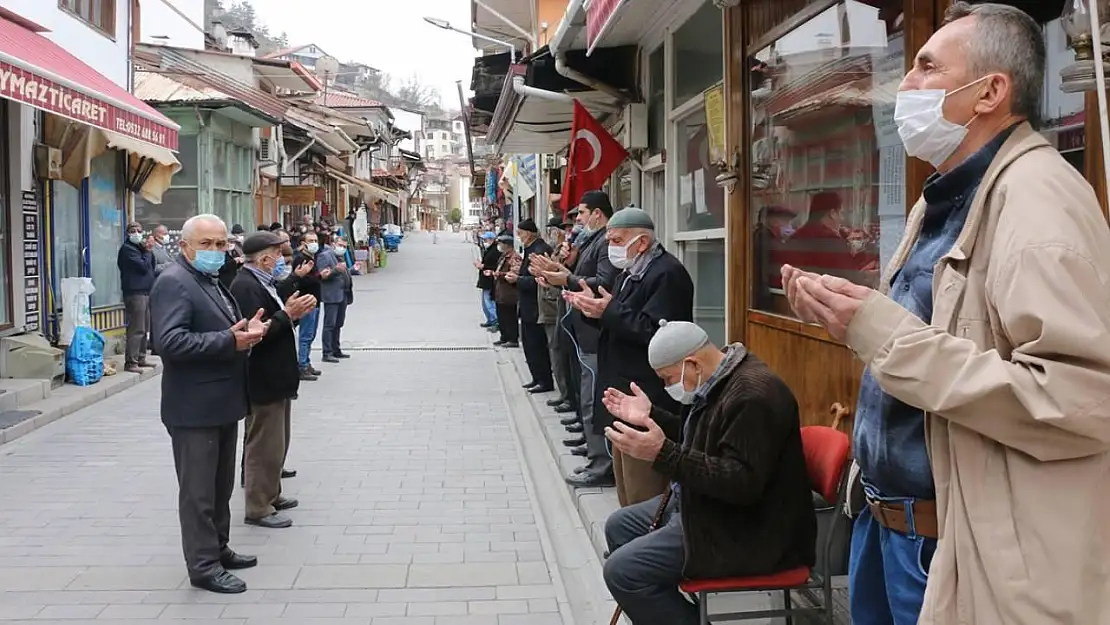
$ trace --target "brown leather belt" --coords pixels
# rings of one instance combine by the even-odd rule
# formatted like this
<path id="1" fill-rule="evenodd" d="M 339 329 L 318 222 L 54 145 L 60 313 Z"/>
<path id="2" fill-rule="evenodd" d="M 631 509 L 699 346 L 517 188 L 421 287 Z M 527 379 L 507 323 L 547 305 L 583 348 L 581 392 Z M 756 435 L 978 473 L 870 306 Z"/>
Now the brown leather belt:
<path id="1" fill-rule="evenodd" d="M 912 506 L 912 533 L 910 520 L 907 516 L 905 507 L 902 503 L 870 500 L 867 503 L 874 518 L 883 527 L 907 536 L 915 533 L 919 536 L 935 539 L 939 537 L 936 506 L 934 501 L 916 500 Z"/>

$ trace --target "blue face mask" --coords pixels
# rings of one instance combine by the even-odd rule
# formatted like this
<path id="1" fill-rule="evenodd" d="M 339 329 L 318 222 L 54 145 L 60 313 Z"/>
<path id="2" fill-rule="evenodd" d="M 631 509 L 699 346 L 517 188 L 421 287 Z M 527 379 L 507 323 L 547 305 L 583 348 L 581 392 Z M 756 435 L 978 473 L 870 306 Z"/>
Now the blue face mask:
<path id="1" fill-rule="evenodd" d="M 282 277 L 286 268 L 287 268 L 287 264 L 284 257 L 279 257 L 276 262 L 274 270 L 272 271 L 272 275 L 276 277 Z"/>
<path id="2" fill-rule="evenodd" d="M 218 273 L 220 269 L 224 264 L 226 259 L 226 253 L 221 251 L 211 250 L 197 250 L 196 255 L 192 262 L 193 266 L 202 273 L 210 275 L 214 275 Z"/>

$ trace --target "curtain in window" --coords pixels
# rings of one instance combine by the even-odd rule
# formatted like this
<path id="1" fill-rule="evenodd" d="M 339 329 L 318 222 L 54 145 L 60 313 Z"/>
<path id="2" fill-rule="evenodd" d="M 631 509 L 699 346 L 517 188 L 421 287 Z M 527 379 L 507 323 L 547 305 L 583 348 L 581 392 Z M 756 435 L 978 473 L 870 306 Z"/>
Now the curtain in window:
<path id="1" fill-rule="evenodd" d="M 120 152 L 109 150 L 92 161 L 89 180 L 90 260 L 90 275 L 96 288 L 92 301 L 93 306 L 106 306 L 122 303 L 121 280 L 116 262 L 119 249 L 123 242 L 124 198 L 120 181 Z"/>

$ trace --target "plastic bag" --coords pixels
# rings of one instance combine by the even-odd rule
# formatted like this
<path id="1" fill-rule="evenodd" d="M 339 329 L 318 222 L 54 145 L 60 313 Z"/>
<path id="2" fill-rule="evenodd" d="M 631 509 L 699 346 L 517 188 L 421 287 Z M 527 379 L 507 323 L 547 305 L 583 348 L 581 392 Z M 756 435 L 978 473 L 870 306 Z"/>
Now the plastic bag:
<path id="1" fill-rule="evenodd" d="M 66 369 L 67 377 L 74 383 L 80 386 L 85 386 L 94 384 L 102 378 L 104 373 L 104 354 L 105 340 L 102 334 L 88 326 L 79 326 L 74 329 L 72 340 L 66 351 Z"/>
<path id="2" fill-rule="evenodd" d="M 85 277 L 78 278 L 64 278 L 61 282 L 62 310 L 62 322 L 60 330 L 59 345 L 70 345 L 73 341 L 76 328 L 80 327 L 91 328 L 91 320 L 90 297 L 96 290 L 91 278 Z"/>

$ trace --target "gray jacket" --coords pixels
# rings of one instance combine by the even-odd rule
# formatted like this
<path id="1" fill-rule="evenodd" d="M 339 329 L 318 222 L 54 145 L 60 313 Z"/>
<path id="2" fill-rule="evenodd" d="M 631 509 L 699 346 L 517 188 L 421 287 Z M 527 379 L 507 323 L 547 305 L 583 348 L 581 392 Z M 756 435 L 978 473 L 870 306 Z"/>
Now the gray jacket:
<path id="1" fill-rule="evenodd" d="M 155 264 L 155 276 L 159 275 L 167 268 L 174 263 L 174 259 L 167 250 L 164 245 L 156 243 L 151 250 L 154 256 Z"/>
<path id="2" fill-rule="evenodd" d="M 168 427 L 210 427 L 232 424 L 245 417 L 249 409 L 247 366 L 249 352 L 236 350 L 235 338 L 229 328 L 243 318 L 233 296 L 215 277 L 202 275 L 181 256 L 156 280 L 150 295 L 150 311 L 153 341 L 163 364 L 161 404 L 161 420 Z"/>
<path id="3" fill-rule="evenodd" d="M 333 250 L 329 247 L 321 250 L 315 257 L 316 269 L 320 273 L 329 268 L 331 272 L 327 279 L 321 278 L 321 302 L 325 304 L 338 304 L 346 302 L 346 280 L 350 279 L 347 274 L 336 269 L 339 261 Z"/>

